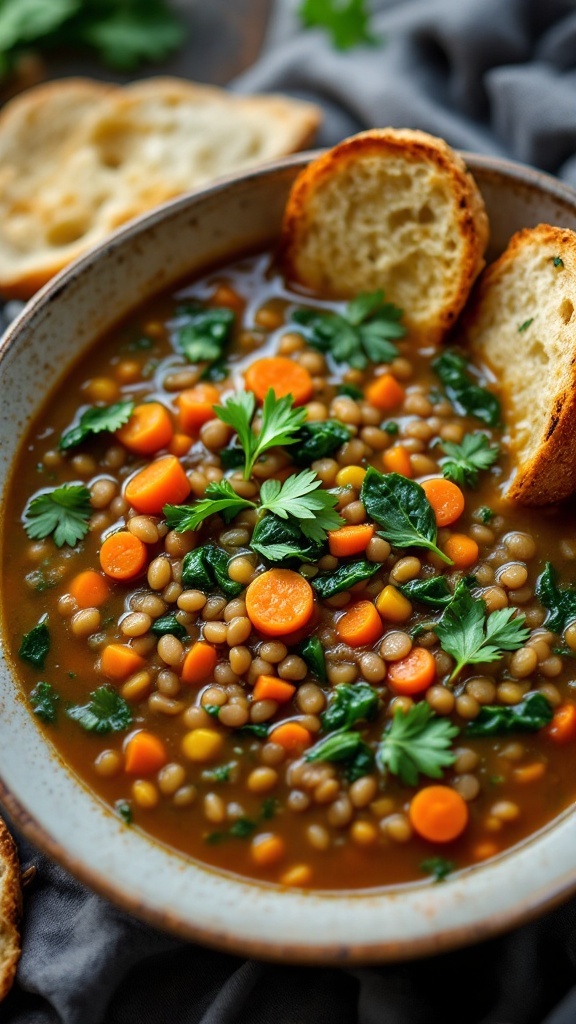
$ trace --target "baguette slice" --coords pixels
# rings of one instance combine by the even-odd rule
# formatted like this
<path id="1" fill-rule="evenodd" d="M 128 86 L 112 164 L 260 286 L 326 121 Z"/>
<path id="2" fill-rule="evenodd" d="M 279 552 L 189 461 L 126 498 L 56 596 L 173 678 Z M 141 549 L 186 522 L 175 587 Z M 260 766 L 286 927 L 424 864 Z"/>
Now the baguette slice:
<path id="1" fill-rule="evenodd" d="M 243 96 L 173 78 L 156 78 L 113 89 L 83 80 L 63 81 L 34 89 L 9 103 L 0 117 L 0 290 L 7 297 L 26 298 L 70 261 L 101 240 L 114 228 L 160 203 L 222 175 L 295 151 L 310 142 L 320 121 L 320 110 L 311 104 L 278 96 Z"/>
<path id="2" fill-rule="evenodd" d="M 368 130 L 346 140 L 311 163 L 298 177 L 290 194 L 283 225 L 279 258 L 287 277 L 295 283 L 332 297 L 346 297 L 383 288 L 387 299 L 404 308 L 404 321 L 415 338 L 437 342 L 453 324 L 464 305 L 475 278 L 484 265 L 483 255 L 488 241 L 488 222 L 482 197 L 463 161 L 444 141 L 419 131 L 388 129 Z"/>
<path id="3" fill-rule="evenodd" d="M 506 497 L 526 505 L 544 505 L 559 501 L 576 490 L 576 233 L 568 229 L 542 224 L 534 228 L 521 230 L 513 236 L 506 250 L 483 274 L 463 322 L 462 342 L 492 369 L 500 385 L 509 424 L 510 446 L 515 472 L 507 487 Z"/>
<path id="4" fill-rule="evenodd" d="M 22 904 L 19 864 L 15 844 L 2 819 L 0 819 L 0 1002 L 6 996 L 11 988 L 21 950 L 19 926 Z"/>

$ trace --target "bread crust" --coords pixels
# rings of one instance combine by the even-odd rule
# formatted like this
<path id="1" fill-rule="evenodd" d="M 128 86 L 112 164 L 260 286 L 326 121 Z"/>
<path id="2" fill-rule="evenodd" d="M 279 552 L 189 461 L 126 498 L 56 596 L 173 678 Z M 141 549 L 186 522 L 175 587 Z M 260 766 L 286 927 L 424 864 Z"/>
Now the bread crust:
<path id="1" fill-rule="evenodd" d="M 0 818 L 0 1002 L 6 997 L 12 985 L 21 951 L 21 940 L 19 927 L 22 911 L 22 898 L 20 878 L 20 868 L 15 844 L 4 822 Z"/>

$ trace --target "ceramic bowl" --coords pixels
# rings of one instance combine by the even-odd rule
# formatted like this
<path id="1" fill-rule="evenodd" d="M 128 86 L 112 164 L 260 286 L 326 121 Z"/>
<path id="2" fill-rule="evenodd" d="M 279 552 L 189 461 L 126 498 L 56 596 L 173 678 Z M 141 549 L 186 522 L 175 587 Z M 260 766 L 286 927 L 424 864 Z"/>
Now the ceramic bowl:
<path id="1" fill-rule="evenodd" d="M 431 953 L 483 938 L 526 920 L 563 899 L 576 889 L 576 808 L 564 814 L 520 846 L 486 864 L 468 869 L 441 885 L 424 882 L 388 890 L 306 893 L 243 880 L 191 861 L 135 829 L 129 829 L 67 769 L 26 708 L 8 663 L 0 665 L 0 797 L 28 837 L 85 883 L 135 915 L 186 938 L 233 952 L 284 961 L 337 963 L 399 959 Z M 310 156 L 305 154 L 223 182 L 170 203 L 128 226 L 66 270 L 31 301 L 4 337 L 0 351 L 1 405 L 0 487 L 4 487 L 23 432 L 46 395 L 84 348 L 148 295 L 244 250 L 273 245 L 290 185 Z M 498 253 L 517 228 L 548 222 L 576 229 L 576 193 L 551 178 L 518 165 L 465 154 L 486 201 L 492 230 L 491 257 Z M 11 524 L 4 523 L 5 540 Z"/>

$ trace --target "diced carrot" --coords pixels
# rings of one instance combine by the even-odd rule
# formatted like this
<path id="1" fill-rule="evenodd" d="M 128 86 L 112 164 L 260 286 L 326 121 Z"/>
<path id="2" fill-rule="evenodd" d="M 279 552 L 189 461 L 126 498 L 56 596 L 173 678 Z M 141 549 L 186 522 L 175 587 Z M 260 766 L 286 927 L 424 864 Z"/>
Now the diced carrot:
<path id="1" fill-rule="evenodd" d="M 435 477 L 424 481 L 421 485 L 434 512 L 437 525 L 441 527 L 449 526 L 457 520 L 464 510 L 465 504 L 464 496 L 461 490 L 455 483 L 442 477 Z"/>
<path id="2" fill-rule="evenodd" d="M 453 533 L 446 541 L 444 545 L 444 552 L 452 561 L 455 569 L 465 570 L 477 563 L 479 556 L 479 547 L 476 541 L 465 534 Z"/>
<path id="3" fill-rule="evenodd" d="M 336 630 L 339 637 L 342 641 L 352 647 L 369 646 L 381 637 L 383 630 L 382 621 L 374 604 L 370 601 L 364 600 L 353 604 L 339 619 L 336 624 Z"/>
<path id="4" fill-rule="evenodd" d="M 540 760 L 526 765 L 520 766 L 514 769 L 512 773 L 512 777 L 515 782 L 522 784 L 529 784 L 542 778 L 546 772 L 546 764 Z"/>
<path id="5" fill-rule="evenodd" d="M 227 307 L 237 312 L 242 312 L 245 306 L 245 301 L 239 293 L 235 291 L 232 287 L 224 283 L 219 283 L 209 301 L 211 306 L 220 307 Z"/>
<path id="6" fill-rule="evenodd" d="M 188 453 L 194 441 L 193 437 L 184 433 L 175 433 L 172 438 L 168 446 L 168 449 L 171 454 L 177 457 L 182 457 Z"/>
<path id="7" fill-rule="evenodd" d="M 392 584 L 387 584 L 376 598 L 375 605 L 381 617 L 389 622 L 398 623 L 406 622 L 410 617 L 412 613 L 412 605 L 408 598 L 404 595 Z"/>
<path id="8" fill-rule="evenodd" d="M 412 478 L 413 474 L 409 453 L 402 445 L 396 445 L 384 451 L 382 458 L 385 471 L 392 473 L 397 473 L 408 478 Z"/>
<path id="9" fill-rule="evenodd" d="M 564 744 L 576 740 L 576 705 L 570 702 L 565 702 L 557 707 L 554 712 L 551 722 L 542 730 L 545 735 L 556 744 Z"/>
<path id="10" fill-rule="evenodd" d="M 145 659 L 133 649 L 127 645 L 118 643 L 107 644 L 102 652 L 100 660 L 101 672 L 109 678 L 116 680 L 122 680 L 140 670 L 145 665 Z"/>
<path id="11" fill-rule="evenodd" d="M 181 432 L 193 435 L 197 434 L 202 425 L 215 417 L 214 407 L 220 400 L 220 392 L 212 383 L 199 383 L 193 387 L 182 391 L 175 400 L 179 410 L 179 425 Z"/>
<path id="12" fill-rule="evenodd" d="M 494 841 L 487 840 L 478 843 L 473 847 L 472 854 L 472 860 L 476 862 L 482 861 L 490 858 L 494 856 L 498 853 L 500 848 Z"/>
<path id="13" fill-rule="evenodd" d="M 190 685 L 199 685 L 211 677 L 217 662 L 217 654 L 216 649 L 204 641 L 196 641 L 186 655 L 182 667 L 180 674 L 182 681 Z"/>
<path id="14" fill-rule="evenodd" d="M 382 412 L 389 412 L 398 406 L 403 402 L 405 395 L 405 389 L 391 373 L 385 373 L 372 381 L 367 387 L 365 391 L 366 400 L 373 406 Z"/>
<path id="15" fill-rule="evenodd" d="M 92 569 L 88 569 L 81 572 L 73 578 L 69 587 L 69 591 L 76 601 L 77 605 L 81 608 L 94 607 L 98 607 L 104 603 L 110 595 L 110 587 L 105 577 L 100 573 Z"/>
<path id="16" fill-rule="evenodd" d="M 116 431 L 116 436 L 125 447 L 138 454 L 145 455 L 150 455 L 168 446 L 173 436 L 173 427 L 171 418 L 166 408 L 159 402 L 147 402 L 136 406 L 126 424 Z"/>
<path id="17" fill-rule="evenodd" d="M 280 704 L 288 702 L 294 695 L 296 691 L 295 686 L 276 677 L 268 675 L 260 675 L 257 679 L 252 694 L 254 701 L 269 699 L 273 700 Z"/>
<path id="18" fill-rule="evenodd" d="M 328 535 L 329 549 L 331 554 L 336 557 L 344 557 L 360 553 L 365 551 L 374 534 L 374 526 L 369 524 L 362 524 L 360 525 L 354 525 L 344 526 L 336 530 L 328 531 Z"/>
<path id="19" fill-rule="evenodd" d="M 275 864 L 285 856 L 285 843 L 281 836 L 271 833 L 262 833 L 255 836 L 251 844 L 251 855 L 254 862 L 261 867 L 267 867 Z"/>
<path id="20" fill-rule="evenodd" d="M 291 394 L 295 406 L 303 405 L 313 397 L 314 388 L 311 376 L 303 366 L 285 357 L 277 356 L 258 359 L 251 364 L 245 375 L 246 388 L 253 392 L 259 401 L 263 402 L 269 390 L 273 390 L 277 398 Z"/>
<path id="21" fill-rule="evenodd" d="M 291 752 L 300 751 L 309 746 L 312 740 L 312 734 L 305 727 L 294 721 L 290 721 L 279 724 L 269 734 L 268 740 L 283 747 L 286 751 Z"/>
<path id="22" fill-rule="evenodd" d="M 280 636 L 291 633 L 307 624 L 312 615 L 314 607 L 314 596 L 312 588 L 305 578 L 295 571 L 286 569 L 271 569 L 257 576 L 248 586 L 245 596 L 247 615 L 256 629 L 268 636 Z"/>
<path id="23" fill-rule="evenodd" d="M 454 841 L 464 830 L 468 822 L 469 813 L 467 804 L 456 790 L 444 785 L 433 785 L 421 789 L 412 799 L 409 809 L 409 818 L 414 829 L 422 838 L 435 843 L 442 843 Z"/>
<path id="24" fill-rule="evenodd" d="M 132 735 L 126 743 L 124 751 L 125 759 L 125 771 L 130 774 L 134 774 L 139 776 L 152 774 L 160 770 L 168 761 L 167 751 L 161 739 L 154 734 L 144 730 L 140 730 Z"/>
<path id="25" fill-rule="evenodd" d="M 144 543 L 128 531 L 122 530 L 108 536 L 102 544 L 99 554 L 99 558 L 101 566 L 106 575 L 117 581 L 126 581 L 140 574 L 147 562 L 147 549 Z"/>
<path id="26" fill-rule="evenodd" d="M 386 681 L 397 695 L 411 695 L 423 692 L 433 683 L 436 677 L 436 663 L 434 657 L 427 648 L 419 647 L 413 647 L 406 656 L 390 664 L 387 670 Z"/>
<path id="27" fill-rule="evenodd" d="M 170 455 L 166 455 L 152 462 L 129 480 L 125 489 L 125 496 L 130 505 L 140 512 L 147 514 L 160 514 L 165 504 L 179 504 L 187 498 L 191 489 L 188 479 L 177 457 Z"/>

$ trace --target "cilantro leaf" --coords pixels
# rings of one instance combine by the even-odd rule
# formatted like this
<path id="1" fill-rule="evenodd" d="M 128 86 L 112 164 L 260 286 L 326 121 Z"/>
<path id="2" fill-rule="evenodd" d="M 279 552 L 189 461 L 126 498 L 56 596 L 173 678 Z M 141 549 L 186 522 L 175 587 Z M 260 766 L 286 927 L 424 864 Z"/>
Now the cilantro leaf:
<path id="1" fill-rule="evenodd" d="M 534 732 L 544 727 L 552 720 L 553 714 L 552 706 L 543 694 L 537 691 L 531 691 L 518 704 L 507 706 L 482 706 L 476 719 L 468 723 L 465 732 L 466 736 L 485 736 L 504 735 L 517 732 Z"/>
<path id="2" fill-rule="evenodd" d="M 43 669 L 48 652 L 49 653 L 51 640 L 49 630 L 46 621 L 41 621 L 23 636 L 19 651 L 20 658 L 37 668 Z"/>
<path id="3" fill-rule="evenodd" d="M 83 485 L 66 484 L 52 490 L 43 492 L 30 500 L 24 514 L 24 527 L 30 539 L 44 539 L 52 534 L 56 547 L 61 547 L 65 544 L 74 547 L 89 531 L 88 521 L 92 513 L 89 490 Z"/>
<path id="4" fill-rule="evenodd" d="M 450 677 L 450 683 L 455 680 L 465 665 L 491 662 L 499 659 L 505 651 L 514 651 L 523 646 L 530 634 L 529 628 L 525 626 L 525 615 L 516 615 L 516 608 L 504 608 L 487 614 L 483 600 L 474 598 L 465 584 L 461 580 L 457 586 L 452 599 L 434 628 L 443 649 L 455 659 L 456 665 Z"/>
<path id="5" fill-rule="evenodd" d="M 457 353 L 450 351 L 445 351 L 432 364 L 444 387 L 447 397 L 459 415 L 470 414 L 490 426 L 498 426 L 501 421 L 501 412 L 499 400 L 494 394 L 475 382 L 470 375 L 466 361 Z"/>
<path id="6" fill-rule="evenodd" d="M 127 702 L 110 685 L 103 685 L 90 694 L 90 701 L 84 705 L 74 705 L 68 708 L 66 714 L 72 719 L 78 722 L 86 731 L 101 734 L 125 730 L 132 724 L 132 712 Z"/>
<path id="7" fill-rule="evenodd" d="M 343 362 L 357 369 L 365 369 L 369 362 L 376 363 L 391 362 L 398 354 L 397 346 L 392 342 L 405 336 L 407 330 L 400 322 L 403 310 L 391 303 L 385 303 L 383 290 L 370 293 L 362 293 L 348 304 L 343 314 L 321 312 L 310 309 L 300 309 L 293 312 L 292 319 L 308 330 L 308 340 L 310 344 L 322 351 L 330 353 L 336 362 Z"/>
<path id="8" fill-rule="evenodd" d="M 353 685 L 345 683 L 336 685 L 330 695 L 328 707 L 321 717 L 323 727 L 326 731 L 330 732 L 344 728 L 349 728 L 360 720 L 371 721 L 376 716 L 380 703 L 378 692 L 367 683 L 360 682 Z"/>
<path id="9" fill-rule="evenodd" d="M 405 712 L 401 708 L 396 711 L 392 722 L 384 732 L 377 753 L 377 761 L 382 769 L 396 775 L 407 785 L 417 786 L 419 773 L 435 779 L 442 777 L 442 769 L 453 764 L 456 758 L 451 746 L 451 741 L 459 732 L 458 728 L 447 719 L 436 716 L 426 701 L 421 701 Z"/>
<path id="10" fill-rule="evenodd" d="M 558 574 L 553 565 L 547 561 L 544 571 L 538 579 L 536 585 L 536 595 L 548 613 L 545 624 L 550 631 L 557 633 L 562 633 L 568 624 L 576 619 L 576 589 L 568 587 L 559 587 L 557 583 Z"/>
<path id="11" fill-rule="evenodd" d="M 373 45 L 378 42 L 370 27 L 370 16 L 366 8 L 366 0 L 302 0 L 298 12 L 300 19 L 305 26 L 323 28 L 330 34 L 333 44 L 337 49 L 346 50 L 362 44 Z"/>
<path id="12" fill-rule="evenodd" d="M 263 453 L 271 447 L 294 444 L 296 440 L 296 435 L 306 417 L 305 409 L 294 409 L 292 395 L 287 395 L 278 399 L 270 388 L 263 402 L 260 431 L 256 435 L 251 426 L 256 406 L 254 393 L 241 391 L 228 398 L 224 405 L 214 407 L 214 411 L 220 420 L 233 428 L 237 434 L 245 455 L 244 470 L 244 478 L 249 479 L 254 464 Z"/>
<path id="13" fill-rule="evenodd" d="M 451 560 L 436 546 L 437 528 L 434 513 L 422 487 L 414 481 L 395 473 L 382 474 L 370 466 L 363 480 L 360 497 L 369 516 L 384 528 L 379 534 L 396 547 L 422 547 L 433 551 L 445 562 L 452 564 Z"/>
<path id="14" fill-rule="evenodd" d="M 130 418 L 134 409 L 134 401 L 122 401 L 106 406 L 91 406 L 81 416 L 78 424 L 65 431 L 61 436 L 58 447 L 64 451 L 78 445 L 88 438 L 104 431 L 113 433 L 126 423 Z"/>
<path id="15" fill-rule="evenodd" d="M 460 444 L 448 441 L 442 441 L 441 446 L 447 457 L 440 462 L 443 476 L 461 486 L 475 487 L 478 482 L 478 475 L 480 471 L 489 469 L 497 459 L 499 454 L 499 445 L 491 445 L 486 435 L 480 432 L 464 435 Z"/>
<path id="16" fill-rule="evenodd" d="M 40 719 L 46 723 L 52 724 L 56 721 L 57 713 L 57 707 L 60 697 L 54 689 L 51 684 L 44 682 L 38 682 L 30 694 L 30 701 L 33 711 Z"/>

